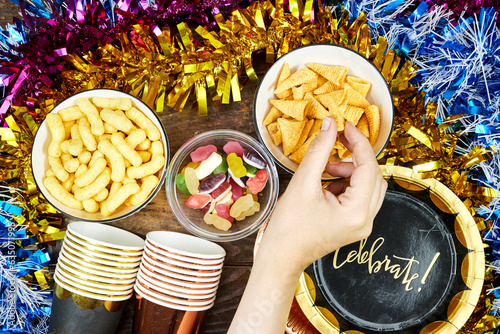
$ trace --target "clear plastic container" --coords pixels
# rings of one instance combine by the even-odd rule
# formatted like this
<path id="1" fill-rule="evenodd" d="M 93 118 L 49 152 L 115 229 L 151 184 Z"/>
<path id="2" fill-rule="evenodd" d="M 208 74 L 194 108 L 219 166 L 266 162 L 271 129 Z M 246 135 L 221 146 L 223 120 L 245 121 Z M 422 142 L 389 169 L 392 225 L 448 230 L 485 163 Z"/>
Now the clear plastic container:
<path id="1" fill-rule="evenodd" d="M 222 129 L 205 132 L 194 137 L 185 143 L 176 153 L 172 159 L 167 172 L 166 190 L 167 200 L 174 214 L 178 220 L 188 231 L 197 236 L 205 239 L 220 242 L 234 241 L 248 236 L 257 231 L 260 227 L 270 216 L 275 206 L 279 192 L 279 178 L 273 159 L 260 143 L 249 135 L 233 130 Z M 266 170 L 269 176 L 266 186 L 259 195 L 260 211 L 241 221 L 234 221 L 231 228 L 227 231 L 220 230 L 215 227 L 204 222 L 203 218 L 204 214 L 201 209 L 193 209 L 186 206 L 187 196 L 177 189 L 175 182 L 176 175 L 191 161 L 190 153 L 200 147 L 211 144 L 216 146 L 219 152 L 223 152 L 222 148 L 229 141 L 238 141 L 244 149 L 250 148 L 259 154 L 267 163 Z"/>

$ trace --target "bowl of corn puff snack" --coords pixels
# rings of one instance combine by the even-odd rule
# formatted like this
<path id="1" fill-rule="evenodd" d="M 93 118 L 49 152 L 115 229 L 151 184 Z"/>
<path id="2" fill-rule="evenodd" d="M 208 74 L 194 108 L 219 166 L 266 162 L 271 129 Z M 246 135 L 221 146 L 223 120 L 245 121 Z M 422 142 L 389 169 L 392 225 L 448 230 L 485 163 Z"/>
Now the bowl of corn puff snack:
<path id="1" fill-rule="evenodd" d="M 311 142 L 319 132 L 324 117 L 333 117 L 337 125 L 338 136 L 342 134 L 346 123 L 351 121 L 369 140 L 377 157 L 382 153 L 391 135 L 394 117 L 394 109 L 391 92 L 382 74 L 367 58 L 352 50 L 341 46 L 326 44 L 316 44 L 301 47 L 293 50 L 279 58 L 270 68 L 262 79 L 255 96 L 254 107 L 254 124 L 260 140 L 280 167 L 291 173 L 295 172 L 304 157 Z M 331 161 L 351 161 L 351 154 L 338 138 L 330 156 Z M 326 171 L 321 178 L 325 181 L 333 179 Z"/>
<path id="2" fill-rule="evenodd" d="M 159 118 L 145 103 L 133 96 L 120 91 L 107 89 L 95 89 L 77 93 L 58 104 L 45 118 L 36 133 L 32 149 L 32 168 L 34 179 L 38 188 L 46 200 L 61 213 L 78 220 L 96 222 L 108 222 L 122 219 L 139 211 L 151 201 L 158 192 L 165 179 L 169 156 L 169 145 L 167 135 Z"/>

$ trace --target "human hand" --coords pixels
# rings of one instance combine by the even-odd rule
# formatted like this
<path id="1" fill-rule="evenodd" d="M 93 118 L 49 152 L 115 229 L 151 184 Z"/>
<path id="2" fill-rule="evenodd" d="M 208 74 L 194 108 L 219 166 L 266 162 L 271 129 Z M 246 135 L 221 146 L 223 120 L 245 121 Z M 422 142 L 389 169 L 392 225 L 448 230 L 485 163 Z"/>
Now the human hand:
<path id="1" fill-rule="evenodd" d="M 382 204 L 387 186 L 368 139 L 351 123 L 346 124 L 344 134 L 340 136 L 340 140 L 352 153 L 352 162 L 327 163 L 337 137 L 336 124 L 332 118 L 325 118 L 320 132 L 310 146 L 306 155 L 277 205 L 261 241 L 257 257 L 263 253 L 270 253 L 276 257 L 276 262 L 286 266 L 288 270 L 303 271 L 309 264 L 340 247 L 368 237 L 371 233 L 373 220 Z M 322 189 L 321 178 L 325 166 L 329 174 L 343 179 L 331 183 L 326 189 Z"/>

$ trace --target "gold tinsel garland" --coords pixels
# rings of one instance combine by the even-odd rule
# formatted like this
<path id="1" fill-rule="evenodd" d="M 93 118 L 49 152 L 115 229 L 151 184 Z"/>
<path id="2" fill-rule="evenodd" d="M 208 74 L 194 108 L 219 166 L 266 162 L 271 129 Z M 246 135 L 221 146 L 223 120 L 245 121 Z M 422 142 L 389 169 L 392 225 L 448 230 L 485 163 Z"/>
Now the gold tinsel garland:
<path id="1" fill-rule="evenodd" d="M 128 26 L 109 44 L 101 44 L 82 55 L 72 54 L 65 55 L 66 69 L 57 74 L 52 87 L 43 87 L 36 98 L 25 98 L 37 108 L 31 114 L 27 107 L 11 107 L 12 114 L 6 119 L 9 127 L 2 130 L 0 143 L 2 151 L 0 181 L 15 180 L 14 185 L 27 191 L 30 196 L 29 202 L 35 210 L 31 215 L 55 212 L 39 196 L 30 171 L 31 144 L 38 125 L 56 104 L 77 92 L 95 88 L 109 88 L 122 90 L 138 97 L 158 112 L 164 112 L 167 106 L 179 111 L 185 109 L 188 102 L 195 100 L 199 116 L 206 116 L 208 103 L 227 104 L 240 101 L 243 79 L 255 85 L 259 81 L 252 59 L 254 52 L 265 50 L 267 63 L 271 63 L 285 53 L 302 45 L 321 43 L 339 44 L 351 48 L 368 58 L 382 73 L 390 87 L 397 112 L 392 137 L 381 159 L 382 163 L 410 167 L 428 177 L 434 177 L 452 189 L 466 204 L 476 219 L 481 232 L 490 228 L 489 223 L 476 216 L 473 208 L 488 205 L 497 195 L 495 190 L 469 182 L 467 168 L 491 158 L 491 153 L 485 149 L 477 147 L 465 155 L 459 156 L 454 155 L 459 134 L 445 132 L 447 125 L 436 126 L 436 104 L 424 104 L 424 93 L 418 91 L 409 81 L 416 74 L 416 67 L 408 60 L 403 59 L 390 49 L 385 38 L 380 36 L 374 45 L 366 17 L 362 14 L 351 23 L 348 13 L 344 10 L 340 19 L 334 18 L 329 8 L 318 2 L 318 11 L 313 11 L 313 1 L 289 0 L 290 11 L 285 11 L 283 0 L 277 0 L 274 6 L 270 1 L 254 2 L 249 7 L 234 11 L 227 20 L 220 14 L 215 16 L 219 29 L 217 33 L 200 26 L 193 30 L 185 24 L 179 23 L 176 30 L 165 29 L 160 31 L 139 23 Z M 496 327 L 496 318 L 484 315 L 489 299 L 483 295 L 476 313 L 462 330 L 463 333 L 484 332 Z M 47 240 L 60 239 L 63 235 L 55 226 L 48 235 Z M 33 226 L 32 234 L 37 236 L 39 232 Z M 442 124 L 451 124 L 452 118 Z"/>

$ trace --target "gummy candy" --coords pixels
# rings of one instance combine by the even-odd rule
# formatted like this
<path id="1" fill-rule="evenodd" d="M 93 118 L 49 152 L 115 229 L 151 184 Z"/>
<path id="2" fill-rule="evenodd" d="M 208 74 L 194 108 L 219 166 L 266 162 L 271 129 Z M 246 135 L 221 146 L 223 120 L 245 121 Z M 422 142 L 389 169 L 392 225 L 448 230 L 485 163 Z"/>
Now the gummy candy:
<path id="1" fill-rule="evenodd" d="M 226 179 L 225 174 L 217 174 L 208 177 L 202 180 L 199 185 L 198 189 L 200 193 L 210 193 L 219 187 L 225 180 Z"/>
<path id="2" fill-rule="evenodd" d="M 189 167 L 185 169 L 184 174 L 186 186 L 188 190 L 191 194 L 196 194 L 200 191 L 198 190 L 199 182 L 198 177 L 197 177 L 195 169 Z"/>
<path id="3" fill-rule="evenodd" d="M 178 189 L 180 191 L 186 195 L 191 195 L 186 185 L 185 178 L 186 177 L 182 174 L 180 173 L 176 175 L 175 182 Z"/>
<path id="4" fill-rule="evenodd" d="M 243 164 L 243 160 L 234 153 L 230 153 L 227 157 L 227 161 L 231 174 L 236 178 L 240 178 L 246 175 L 247 172 L 245 167 Z"/>
<path id="5" fill-rule="evenodd" d="M 252 207 L 254 202 L 253 198 L 251 194 L 247 194 L 247 195 L 241 197 L 237 200 L 234 203 L 231 207 L 230 211 L 230 215 L 233 217 L 237 217 L 243 212 L 247 210 Z"/>
<path id="6" fill-rule="evenodd" d="M 239 142 L 231 141 L 225 144 L 223 148 L 224 152 L 228 155 L 232 153 L 235 153 L 238 157 L 242 158 L 244 154 L 245 151 Z"/>
<path id="7" fill-rule="evenodd" d="M 210 195 L 208 194 L 194 194 L 189 197 L 186 203 L 186 206 L 191 207 L 189 208 L 201 209 L 207 205 L 208 204 L 209 204 L 212 199 Z"/>
<path id="8" fill-rule="evenodd" d="M 222 161 L 222 156 L 216 152 L 213 152 L 208 158 L 202 161 L 196 170 L 196 175 L 198 178 L 200 180 L 206 177 L 212 173 L 220 164 Z"/>
<path id="9" fill-rule="evenodd" d="M 228 155 L 223 154 L 222 156 L 222 160 L 223 159 L 221 163 L 213 172 L 213 174 L 215 174 L 226 173 L 228 169 L 227 160 L 226 162 L 227 156 Z"/>
<path id="10" fill-rule="evenodd" d="M 191 160 L 194 162 L 200 162 L 208 158 L 212 153 L 217 152 L 217 147 L 214 145 L 208 145 L 206 146 L 200 147 L 198 148 L 194 151 L 190 153 Z"/>
<path id="11" fill-rule="evenodd" d="M 189 167 L 195 169 L 200 165 L 200 162 L 191 162 L 187 164 L 181 171 L 182 174 L 185 174 L 185 169 Z"/>
<path id="12" fill-rule="evenodd" d="M 229 182 L 230 186 L 231 186 L 232 198 L 235 201 L 240 198 L 243 194 L 243 188 L 239 185 L 231 178 Z"/>
<path id="13" fill-rule="evenodd" d="M 229 207 L 235 202 L 232 197 L 232 193 L 230 192 L 229 192 L 224 196 L 221 199 L 215 203 L 218 204 L 224 204 L 228 206 Z"/>
<path id="14" fill-rule="evenodd" d="M 226 231 L 230 229 L 231 227 L 231 223 L 227 220 L 219 216 L 208 213 L 206 213 L 203 218 L 204 221 L 208 224 L 213 225 L 217 228 Z"/>
<path id="15" fill-rule="evenodd" d="M 216 202 L 213 199 L 211 202 L 206 205 L 206 206 L 202 208 L 202 212 L 205 213 L 212 213 L 214 209 L 215 205 Z"/>
<path id="16" fill-rule="evenodd" d="M 230 183 L 226 182 L 223 182 L 222 184 L 211 193 L 211 195 L 215 202 L 217 202 L 223 198 L 225 196 L 231 191 L 231 187 Z"/>
<path id="17" fill-rule="evenodd" d="M 229 180 L 232 180 L 241 187 L 244 188 L 245 186 L 245 184 L 241 179 L 234 176 L 230 169 L 228 169 Z"/>
<path id="18" fill-rule="evenodd" d="M 235 218 L 238 221 L 244 220 L 245 218 L 250 216 L 259 211 L 260 211 L 260 203 L 256 201 L 254 201 L 254 203 L 252 207 L 245 211 L 240 214 L 241 215 Z"/>
<path id="19" fill-rule="evenodd" d="M 234 217 L 231 217 L 229 212 L 230 210 L 228 206 L 224 204 L 216 204 L 214 210 L 218 216 L 227 220 L 232 223 L 234 221 Z"/>
<path id="20" fill-rule="evenodd" d="M 251 149 L 247 149 L 244 154 L 243 156 L 243 160 L 248 164 L 260 169 L 266 168 L 267 164 L 266 162 L 258 153 Z"/>
<path id="21" fill-rule="evenodd" d="M 246 183 L 247 184 L 248 188 L 252 194 L 256 194 L 262 191 L 266 184 L 268 179 L 268 174 L 266 170 L 262 169 L 258 171 L 257 170 L 256 176 L 248 179 Z"/>
<path id="22" fill-rule="evenodd" d="M 253 166 L 246 163 L 244 163 L 245 166 L 247 170 L 247 172 L 246 176 L 250 177 L 254 177 L 256 175 L 257 169 L 257 168 Z"/>

